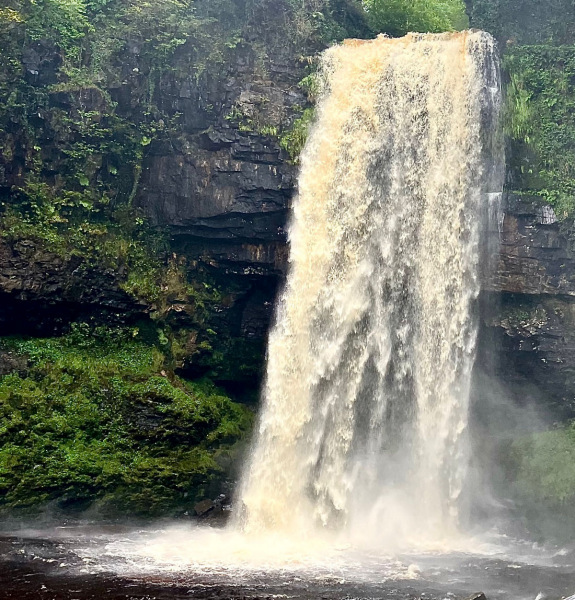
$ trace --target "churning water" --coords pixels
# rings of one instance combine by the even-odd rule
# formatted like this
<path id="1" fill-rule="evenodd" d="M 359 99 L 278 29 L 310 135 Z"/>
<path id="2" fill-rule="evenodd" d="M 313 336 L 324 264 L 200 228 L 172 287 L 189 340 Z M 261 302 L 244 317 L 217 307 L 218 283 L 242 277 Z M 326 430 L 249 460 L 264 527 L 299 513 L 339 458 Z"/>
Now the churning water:
<path id="1" fill-rule="evenodd" d="M 322 545 L 319 537 L 308 546 L 269 534 L 261 539 L 209 527 L 195 528 L 181 524 L 171 527 L 129 528 L 80 525 L 37 530 L 17 530 L 6 536 L 0 535 L 0 600 L 63 600 L 171 600 L 197 598 L 203 600 L 259 600 L 277 598 L 300 600 L 455 600 L 482 589 L 490 600 L 560 600 L 575 591 L 575 547 L 562 549 L 519 543 L 497 536 L 467 539 L 468 551 L 387 553 L 380 551 L 360 551 L 353 548 Z"/>
<path id="2" fill-rule="evenodd" d="M 233 525 L 247 532 L 283 531 L 287 536 L 310 540 L 320 531 L 334 531 L 347 541 L 367 546 L 404 547 L 442 543 L 459 535 L 468 456 L 467 425 L 470 381 L 477 335 L 476 301 L 480 290 L 480 260 L 492 206 L 499 201 L 503 184 L 503 159 L 498 129 L 501 90 L 494 41 L 491 35 L 479 31 L 437 35 L 411 34 L 403 38 L 347 42 L 324 52 L 320 77 L 323 86 L 316 123 L 303 153 L 299 186 L 290 233 L 290 270 L 269 343 L 268 367 L 259 429 L 240 489 L 241 510 Z"/>

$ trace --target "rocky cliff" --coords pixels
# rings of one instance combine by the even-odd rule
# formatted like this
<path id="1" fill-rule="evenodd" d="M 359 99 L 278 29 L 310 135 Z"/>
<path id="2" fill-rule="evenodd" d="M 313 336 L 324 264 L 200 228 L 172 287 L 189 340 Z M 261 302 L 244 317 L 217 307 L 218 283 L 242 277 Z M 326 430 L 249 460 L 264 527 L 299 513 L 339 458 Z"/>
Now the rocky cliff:
<path id="1" fill-rule="evenodd" d="M 103 318 L 137 319 L 157 310 L 158 298 L 148 298 L 128 283 L 135 260 L 105 261 L 100 247 L 86 252 L 49 242 L 61 232 L 63 223 L 77 223 L 89 245 L 123 227 L 115 213 L 109 223 L 104 202 L 114 204 L 123 196 L 136 211 L 126 218 L 138 222 L 140 213 L 169 236 L 162 260 L 165 270 L 170 255 L 182 268 L 184 276 L 220 290 L 209 317 L 228 338 L 251 339 L 265 337 L 277 288 L 287 266 L 286 228 L 297 168 L 285 141 L 310 103 L 305 84 L 314 52 L 334 36 L 368 33 L 353 3 L 332 2 L 320 27 L 312 16 L 292 13 L 288 4 L 279 3 L 273 15 L 265 2 L 242 5 L 222 2 L 220 29 L 206 32 L 223 38 L 206 49 L 196 42 L 201 30 L 169 32 L 180 35 L 168 70 L 154 53 L 164 49 L 151 33 L 137 35 L 127 26 L 122 54 L 108 56 L 108 68 L 96 76 L 97 83 L 82 83 L 68 65 L 61 48 L 70 41 L 46 31 L 21 52 L 9 43 L 2 89 L 15 88 L 21 98 L 12 97 L 4 110 L 0 186 L 4 210 L 0 281 L 3 305 L 0 321 L 4 333 L 55 332 L 81 315 L 101 314 Z M 528 347 L 532 362 L 548 373 L 559 364 L 565 374 L 572 360 L 569 355 L 568 308 L 573 291 L 569 220 L 558 223 L 554 212 L 564 219 L 565 203 L 546 203 L 554 192 L 533 174 L 550 171 L 548 158 L 539 156 L 513 129 L 510 150 L 510 191 L 502 233 L 501 257 L 496 275 L 485 285 L 486 292 L 502 294 L 501 340 L 505 365 L 525 363 Z M 521 77 L 524 57 L 515 49 L 571 40 L 558 23 L 570 21 L 570 8 L 558 5 L 544 15 L 545 28 L 536 30 L 532 25 L 542 19 L 535 4 L 526 4 L 519 20 L 519 2 L 468 1 L 472 24 L 493 30 L 507 54 L 515 60 L 504 63 L 509 85 L 533 100 L 533 82 Z M 167 294 L 165 312 L 182 324 L 195 302 L 174 290 Z M 525 328 L 506 314 L 516 305 L 516 316 L 527 316 L 552 299 L 565 307 L 563 311 L 545 310 L 546 321 L 529 319 Z M 17 3 L 2 14 L 4 33 L 17 41 L 23 34 Z M 48 233 L 29 215 L 43 210 L 57 212 Z M 286 17 L 309 18 L 300 32 L 290 26 L 280 38 Z M 105 198 L 84 200 L 78 197 L 92 187 L 103 191 Z M 88 224 L 77 216 L 83 210 L 99 213 Z M 81 51 L 96 53 L 97 36 Z M 567 403 L 569 380 L 560 376 L 566 388 L 560 395 Z M 236 28 L 238 9 L 248 13 Z M 327 14 L 332 28 L 325 36 Z M 95 15 L 105 25 L 106 15 Z M 312 34 L 302 46 L 303 34 Z M 133 246 L 133 237 L 123 242 Z M 149 21 L 137 25 L 150 28 Z M 19 214 L 9 212 L 18 205 Z"/>
<path id="2" fill-rule="evenodd" d="M 186 151 L 169 148 L 163 153 L 152 148 L 145 165 L 137 201 L 155 223 L 168 226 L 173 236 L 173 246 L 179 252 L 206 265 L 215 276 L 235 280 L 242 291 L 236 298 L 235 329 L 241 336 L 264 337 L 270 322 L 275 293 L 287 266 L 286 230 L 290 200 L 295 192 L 296 169 L 273 136 L 243 131 L 240 125 L 223 117 L 209 122 L 209 132 L 190 135 Z M 575 416 L 575 334 L 573 329 L 575 285 L 575 268 L 569 219 L 560 223 L 552 206 L 529 192 L 506 193 L 503 223 L 500 234 L 500 255 L 494 272 L 484 286 L 485 295 L 491 297 L 483 323 L 481 362 L 494 365 L 494 371 L 512 396 L 522 402 L 533 401 L 543 403 L 558 417 Z M 282 117 L 274 121 L 274 115 L 288 115 L 306 105 L 302 92 L 293 92 L 303 71 L 295 61 L 269 65 L 267 80 L 254 81 L 246 60 L 241 60 L 230 72 L 224 97 L 229 99 L 219 114 L 229 115 L 234 106 L 241 106 L 242 114 L 256 114 L 262 104 L 267 108 L 269 122 L 281 123 Z M 511 165 L 523 160 L 525 151 L 512 145 Z M 509 188 L 513 188 L 517 178 L 512 176 Z"/>
<path id="3" fill-rule="evenodd" d="M 0 323 L 5 333 L 51 333 L 65 330 L 69 323 L 82 317 L 130 322 L 161 312 L 168 326 L 185 334 L 180 343 L 189 351 L 177 362 L 191 377 L 209 372 L 225 384 L 258 387 L 265 339 L 278 286 L 288 265 L 286 232 L 290 203 L 295 190 L 297 168 L 285 142 L 310 104 L 306 84 L 313 55 L 329 38 L 321 39 L 317 22 L 306 23 L 313 37 L 302 45 L 302 32 L 286 29 L 284 39 L 277 38 L 291 9 L 279 2 L 280 12 L 271 16 L 266 3 L 253 3 L 249 17 L 242 16 L 241 33 L 224 19 L 213 35 L 222 37 L 221 47 L 202 48 L 189 37 L 176 47 L 169 70 L 159 65 L 147 38 L 127 30 L 124 54 L 111 57 L 98 85 L 76 83 L 56 42 L 41 38 L 26 48 L 20 59 L 24 68 L 21 94 L 28 103 L 25 129 L 15 106 L 7 115 L 3 141 L 1 190 L 7 212 L 15 201 L 24 207 L 18 216 L 4 219 L 0 287 L 4 299 Z M 510 195 L 504 220 L 501 257 L 495 277 L 484 286 L 487 292 L 500 293 L 501 315 L 488 317 L 486 323 L 493 329 L 503 371 L 546 390 L 554 403 L 571 406 L 569 310 L 572 267 L 568 226 L 558 223 L 541 196 Z M 142 269 L 139 257 L 109 260 L 99 246 L 101 238 L 125 229 L 125 221 L 138 221 L 140 213 L 166 235 L 159 265 Z M 475 2 L 467 4 L 473 23 L 493 29 L 508 54 L 520 43 L 542 41 L 531 33 L 530 21 L 539 19 L 536 9 L 523 15 L 527 23 L 515 23 L 512 3 Z M 59 203 L 53 235 L 60 235 L 63 221 L 77 222 L 89 250 L 79 252 L 77 239 L 70 248 L 51 243 L 44 230 L 14 226 L 15 218 L 28 217 L 36 202 L 45 211 Z M 77 217 L 86 202 L 71 195 L 83 193 L 87 186 L 101 190 L 110 198 L 126 198 L 135 212 L 119 223 L 115 213 L 102 228 L 103 200 L 90 199 L 99 214 Z M 533 182 L 526 174 L 536 157 L 518 139 L 510 147 L 510 189 L 530 194 Z M 206 312 L 199 320 L 196 299 L 158 279 L 157 270 L 168 270 L 168 260 L 177 265 L 183 279 L 215 292 L 202 299 Z M 332 23 L 347 24 L 338 35 L 357 34 L 362 25 L 351 4 L 331 4 Z M 71 197 L 45 200 L 31 184 L 34 177 Z M 162 299 L 145 292 L 144 279 L 167 290 Z M 249 348 L 241 370 L 229 368 L 241 348 Z M 506 64 L 506 78 L 511 81 L 521 69 Z M 9 22 L 9 33 L 19 32 L 18 18 Z M 217 8 L 221 11 L 241 8 L 232 2 Z M 551 10 L 546 17 L 554 31 L 554 14 Z M 547 306 L 551 300 L 564 308 L 555 310 Z M 122 244 L 135 245 L 122 233 Z M 149 235 L 142 229 L 137 244 Z"/>
<path id="4" fill-rule="evenodd" d="M 9 0 L 0 10 L 0 249 L 0 510 L 35 511 L 40 504 L 57 509 L 84 508 L 95 501 L 107 516 L 117 510 L 146 515 L 190 512 L 200 497 L 225 490 L 243 439 L 248 435 L 260 381 L 274 299 L 287 263 L 286 222 L 295 183 L 296 161 L 311 114 L 313 58 L 319 49 L 338 39 L 367 32 L 363 14 L 354 0 L 181 0 L 76 2 Z"/>
<path id="5" fill-rule="evenodd" d="M 558 419 L 575 416 L 575 381 L 574 377 L 575 357 L 575 257 L 572 250 L 572 238 L 567 226 L 558 222 L 551 207 L 531 198 L 508 194 L 500 235 L 500 249 L 497 267 L 484 285 L 484 315 L 481 336 L 480 366 L 491 370 L 501 385 L 519 405 L 538 404 Z"/>
<path id="6" fill-rule="evenodd" d="M 572 3 L 561 1 L 544 3 L 527 0 L 470 0 L 466 2 L 472 25 L 492 32 L 499 41 L 506 94 L 503 123 L 507 144 L 507 188 L 501 232 L 499 261 L 491 279 L 485 283 L 486 308 L 480 362 L 496 374 L 500 386 L 521 406 L 537 404 L 549 418 L 561 419 L 575 416 L 575 382 L 573 375 L 575 364 L 573 322 L 575 280 L 572 227 L 575 203 L 572 171 L 575 131 L 571 106 L 575 96 L 573 31 L 574 16 Z"/>
<path id="7" fill-rule="evenodd" d="M 142 422 L 153 444 L 167 432 L 162 429 L 170 403 L 190 392 L 189 380 L 208 377 L 237 399 L 250 402 L 258 392 L 274 300 L 287 268 L 288 249 L 286 233 L 297 173 L 297 154 L 312 116 L 314 56 L 322 47 L 345 36 L 372 36 L 357 2 L 349 1 L 220 0 L 209 2 L 146 3 L 140 12 L 129 3 L 114 1 L 67 16 L 64 24 L 50 0 L 37 10 L 15 0 L 0 11 L 1 72 L 0 143 L 0 335 L 61 336 L 64 350 L 74 343 L 85 349 L 91 330 L 103 361 L 96 366 L 100 389 L 114 389 L 118 375 L 106 368 L 106 356 L 117 356 L 119 340 L 156 352 L 144 372 L 127 372 L 137 390 L 117 392 L 122 399 L 121 431 L 147 405 Z M 569 28 L 559 24 L 575 20 L 562 2 L 544 15 L 544 28 L 534 27 L 542 18 L 535 4 L 518 0 L 471 0 L 467 2 L 472 24 L 495 32 L 504 51 L 509 176 L 498 266 L 484 285 L 479 365 L 521 406 L 532 400 L 560 419 L 575 415 L 575 263 L 572 250 L 575 178 L 572 174 L 575 133 L 571 107 L 575 92 L 575 53 L 554 42 L 571 43 Z M 43 398 L 56 377 L 64 398 L 69 384 L 60 346 L 44 349 L 43 342 L 20 354 L 11 346 L 0 351 L 0 374 L 16 373 Z M 245 414 L 235 421 L 217 408 L 209 426 L 228 442 L 245 433 Z M 113 406 L 113 397 L 92 389 L 94 406 Z M 211 440 L 198 435 L 211 460 L 217 451 Z M 45 365 L 46 355 L 58 364 L 56 375 Z M 119 328 L 113 336 L 101 333 L 101 326 Z M 200 480 L 205 465 L 195 461 Z M 212 461 L 210 474 L 220 468 Z"/>
<path id="8" fill-rule="evenodd" d="M 0 16 L 6 50 L 0 86 L 6 101 L 0 116 L 5 131 L 0 135 L 0 195 L 2 199 L 3 259 L 0 263 L 0 333 L 61 333 L 77 318 L 131 322 L 151 315 L 181 333 L 183 347 L 190 351 L 177 362 L 192 377 L 210 372 L 215 379 L 232 385 L 237 375 L 243 384 L 258 389 L 264 344 L 277 287 L 287 263 L 286 224 L 295 184 L 297 147 L 305 133 L 302 123 L 309 121 L 309 92 L 315 52 L 332 40 L 367 32 L 359 6 L 345 0 L 297 4 L 284 0 L 228 0 L 147 4 L 141 12 L 120 1 L 66 16 L 65 25 L 49 0 L 42 16 L 15 0 Z M 239 353 L 240 370 L 229 367 L 240 347 L 248 350 Z M 164 275 L 171 264 L 178 273 L 171 283 Z"/>

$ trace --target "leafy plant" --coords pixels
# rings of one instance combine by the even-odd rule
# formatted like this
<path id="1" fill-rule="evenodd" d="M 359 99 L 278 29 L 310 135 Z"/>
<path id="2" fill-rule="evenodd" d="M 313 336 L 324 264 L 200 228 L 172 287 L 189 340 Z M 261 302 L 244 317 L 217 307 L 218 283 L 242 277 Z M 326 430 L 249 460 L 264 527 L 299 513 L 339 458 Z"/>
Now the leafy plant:
<path id="1" fill-rule="evenodd" d="M 510 49 L 505 56 L 504 65 L 510 80 L 507 92 L 505 116 L 505 129 L 512 142 L 512 174 L 514 188 L 540 197 L 555 208 L 556 213 L 561 219 L 572 215 L 575 209 L 575 55 L 572 47 L 534 46 L 519 46 Z"/>
<path id="2" fill-rule="evenodd" d="M 291 128 L 281 134 L 279 139 L 281 147 L 288 152 L 292 161 L 296 163 L 299 162 L 299 157 L 303 149 L 308 136 L 309 130 L 314 120 L 315 112 L 314 108 L 306 108 L 301 115 L 294 122 Z"/>
<path id="3" fill-rule="evenodd" d="M 463 29 L 468 26 L 463 0 L 363 0 L 363 5 L 368 15 L 369 22 L 375 31 L 387 33 L 392 36 L 402 36 L 409 32 L 433 32 L 433 33 Z"/>
<path id="4" fill-rule="evenodd" d="M 33 41 L 49 38 L 54 39 L 63 50 L 74 60 L 79 60 L 81 48 L 80 42 L 91 29 L 92 27 L 86 13 L 86 6 L 84 0 L 36 0 L 25 5 L 29 12 L 25 21 L 27 33 Z"/>

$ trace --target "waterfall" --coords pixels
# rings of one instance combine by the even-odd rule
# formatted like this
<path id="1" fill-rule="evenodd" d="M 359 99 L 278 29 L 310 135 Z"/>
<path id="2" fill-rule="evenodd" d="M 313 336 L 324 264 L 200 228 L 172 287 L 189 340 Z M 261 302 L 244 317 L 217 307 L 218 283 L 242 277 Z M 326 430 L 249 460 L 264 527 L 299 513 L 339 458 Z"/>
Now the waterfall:
<path id="1" fill-rule="evenodd" d="M 454 34 L 410 34 L 400 39 L 350 40 L 323 52 L 320 74 L 322 90 L 317 109 L 317 119 L 302 156 L 299 189 L 290 230 L 290 268 L 269 340 L 268 363 L 259 424 L 241 484 L 234 526 L 248 532 L 279 531 L 302 536 L 320 530 L 342 532 L 352 540 L 437 538 L 458 531 L 469 452 L 467 427 L 471 372 L 475 354 L 482 247 L 494 198 L 500 198 L 503 162 L 497 124 L 500 105 L 500 82 L 494 39 L 484 32 L 472 31 Z"/>

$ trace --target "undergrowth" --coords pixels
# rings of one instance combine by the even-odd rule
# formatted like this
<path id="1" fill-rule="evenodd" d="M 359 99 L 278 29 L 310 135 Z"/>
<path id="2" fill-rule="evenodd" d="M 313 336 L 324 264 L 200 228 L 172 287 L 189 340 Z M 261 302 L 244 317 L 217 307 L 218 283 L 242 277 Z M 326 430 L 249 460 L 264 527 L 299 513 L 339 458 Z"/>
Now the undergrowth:
<path id="1" fill-rule="evenodd" d="M 515 503 L 515 516 L 523 520 L 526 528 L 543 538 L 551 537 L 561 540 L 570 540 L 575 533 L 574 521 L 575 517 L 575 421 L 557 428 L 521 437 L 512 442 L 503 457 L 507 480 L 511 483 L 512 497 Z"/>
<path id="2" fill-rule="evenodd" d="M 510 82 L 507 88 L 505 127 L 512 144 L 510 164 L 514 187 L 519 191 L 537 196 L 554 207 L 557 214 L 561 219 L 575 214 L 575 49 L 570 46 L 557 47 L 540 45 L 542 46 L 520 46 L 509 49 L 504 58 L 504 67 L 508 74 Z"/>
<path id="3" fill-rule="evenodd" d="M 3 339 L 1 351 L 26 356 L 29 364 L 23 372 L 6 375 L 0 378 L 0 512 L 19 510 L 37 511 L 40 506 L 85 509 L 91 506 L 106 516 L 127 513 L 149 516 L 182 512 L 211 490 L 235 456 L 237 442 L 245 436 L 251 425 L 252 413 L 242 406 L 233 402 L 209 381 L 189 382 L 163 371 L 165 361 L 157 331 L 150 326 L 114 329 L 76 324 L 67 336 L 49 339 Z"/>

